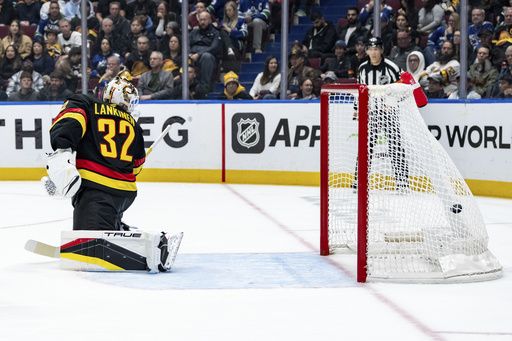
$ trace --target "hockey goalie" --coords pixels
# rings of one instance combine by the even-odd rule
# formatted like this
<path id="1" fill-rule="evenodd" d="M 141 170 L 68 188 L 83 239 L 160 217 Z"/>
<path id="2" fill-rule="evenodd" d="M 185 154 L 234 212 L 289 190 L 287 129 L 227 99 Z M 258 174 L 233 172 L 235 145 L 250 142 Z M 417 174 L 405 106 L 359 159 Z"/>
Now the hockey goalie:
<path id="1" fill-rule="evenodd" d="M 48 194 L 57 197 L 70 198 L 73 206 L 73 231 L 63 231 L 60 250 L 61 268 L 68 269 L 91 271 L 136 270 L 155 272 L 165 272 L 171 269 L 182 239 L 183 232 L 169 238 L 166 233 L 154 233 L 133 231 L 121 221 L 123 214 L 133 203 L 137 194 L 136 177 L 142 169 L 146 157 L 142 129 L 137 122 L 135 109 L 139 100 L 137 90 L 126 78 L 116 77 L 106 86 L 101 100 L 82 95 L 74 95 L 64 103 L 50 129 L 50 141 L 54 152 L 49 155 L 47 165 L 48 177 L 43 177 L 42 182 Z"/>

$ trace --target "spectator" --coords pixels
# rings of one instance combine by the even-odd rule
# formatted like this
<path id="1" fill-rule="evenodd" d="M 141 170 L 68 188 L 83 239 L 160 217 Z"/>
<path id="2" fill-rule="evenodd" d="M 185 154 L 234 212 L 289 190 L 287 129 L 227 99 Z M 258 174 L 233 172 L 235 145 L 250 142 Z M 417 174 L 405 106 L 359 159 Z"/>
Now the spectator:
<path id="1" fill-rule="evenodd" d="M 7 95 L 3 89 L 0 89 L 0 101 L 6 101 L 8 100 L 8 96 Z"/>
<path id="2" fill-rule="evenodd" d="M 306 33 L 302 43 L 307 50 L 305 50 L 309 58 L 321 58 L 322 65 L 326 57 L 333 57 L 333 51 L 334 45 L 337 39 L 337 34 L 336 29 L 332 23 L 333 22 L 326 22 L 321 12 L 313 12 L 310 17 L 311 21 L 313 25 Z"/>
<path id="3" fill-rule="evenodd" d="M 356 49 L 356 54 L 351 57 L 350 62 L 351 68 L 354 72 L 355 76 L 356 75 L 358 74 L 359 66 L 368 59 L 368 56 L 366 52 L 366 48 L 367 40 L 364 36 L 361 36 L 356 39 L 355 51 Z"/>
<path id="4" fill-rule="evenodd" d="M 166 31 L 166 27 L 169 22 L 176 20 L 176 16 L 172 14 L 169 10 L 169 4 L 165 1 L 161 1 L 157 7 L 157 12 L 156 17 L 154 21 L 155 24 L 158 23 L 155 30 L 155 34 L 157 38 L 161 38 L 165 35 Z"/>
<path id="5" fill-rule="evenodd" d="M 398 20 L 398 15 L 404 15 L 407 20 L 408 24 L 411 28 L 415 32 L 418 25 L 418 9 L 415 8 L 415 1 L 413 0 L 400 0 L 400 6 L 397 12 L 397 18 Z M 398 22 L 397 25 L 398 27 Z"/>
<path id="6" fill-rule="evenodd" d="M 23 71 L 20 76 L 20 89 L 15 92 L 11 92 L 8 97 L 8 101 L 20 102 L 24 102 L 37 101 L 39 92 L 33 89 L 32 86 L 33 81 L 31 72 Z"/>
<path id="7" fill-rule="evenodd" d="M 440 5 L 438 4 L 439 0 L 422 0 L 423 8 L 420 9 L 418 13 L 418 23 L 417 32 L 421 35 L 428 35 L 440 26 L 443 25 L 444 15 L 444 11 Z"/>
<path id="8" fill-rule="evenodd" d="M 162 52 L 165 56 L 169 54 L 169 43 L 171 36 L 175 35 L 179 37 L 180 43 L 181 41 L 181 32 L 180 27 L 178 23 L 174 21 L 170 21 L 172 22 L 167 23 L 164 34 L 160 40 L 158 44 L 160 52 Z"/>
<path id="9" fill-rule="evenodd" d="M 70 21 L 79 13 L 79 5 L 81 2 L 81 0 L 70 0 L 65 4 L 64 9 L 64 18 Z"/>
<path id="10" fill-rule="evenodd" d="M 485 28 L 494 33 L 494 26 L 489 22 L 484 20 L 485 18 L 485 13 L 484 9 L 480 8 L 474 8 L 471 12 L 471 18 L 472 24 L 468 26 L 468 36 L 470 43 L 474 51 L 480 44 L 480 39 L 478 35 L 481 30 Z"/>
<path id="11" fill-rule="evenodd" d="M 41 19 L 48 19 L 50 12 L 51 1 L 57 1 L 59 5 L 59 11 L 62 17 L 66 16 L 65 15 L 65 7 L 66 1 L 64 0 L 51 0 L 46 2 L 45 2 L 41 5 L 40 16 Z"/>
<path id="12" fill-rule="evenodd" d="M 442 26 L 438 27 L 435 31 L 430 34 L 428 40 L 427 45 L 424 52 L 425 54 L 426 63 L 429 65 L 435 61 L 437 56 L 440 52 L 441 45 L 444 41 L 449 40 L 453 40 L 453 35 L 456 30 L 460 30 L 460 16 L 456 13 L 452 13 L 448 18 L 446 26 Z"/>
<path id="13" fill-rule="evenodd" d="M 473 89 L 483 98 L 489 98 L 491 93 L 492 88 L 494 84 L 498 79 L 498 72 L 495 67 L 493 67 L 490 61 L 490 48 L 487 46 L 480 46 L 477 50 L 477 62 L 471 66 L 469 72 L 472 77 L 472 81 L 474 85 Z"/>
<path id="14" fill-rule="evenodd" d="M 494 34 L 495 39 L 499 41 L 501 40 L 510 39 L 511 37 L 510 33 L 512 29 L 512 7 L 507 7 L 504 12 L 504 21 L 498 24 L 495 29 L 495 36 Z"/>
<path id="15" fill-rule="evenodd" d="M 96 92 L 100 97 L 103 90 L 109 82 L 117 76 L 119 76 L 128 80 L 131 81 L 132 79 L 131 75 L 124 65 L 121 65 L 121 58 L 117 55 L 113 55 L 107 58 L 107 67 L 105 72 L 102 76 L 98 82 L 98 86 Z"/>
<path id="16" fill-rule="evenodd" d="M 139 78 L 142 74 L 150 69 L 150 63 L 149 63 L 151 51 L 150 46 L 149 38 L 143 35 L 138 38 L 137 43 L 137 49 L 131 53 L 129 55 L 126 61 L 126 65 L 129 71 L 133 78 Z"/>
<path id="17" fill-rule="evenodd" d="M 300 89 L 298 94 L 297 95 L 294 99 L 310 100 L 317 99 L 317 96 L 313 93 L 313 89 L 314 85 L 313 84 L 313 80 L 309 78 L 304 78 L 303 80 L 302 78 L 300 85 L 299 84 Z"/>
<path id="18" fill-rule="evenodd" d="M 313 87 L 313 92 L 315 95 L 319 94 L 320 84 L 318 75 L 315 69 L 304 65 L 304 52 L 297 50 L 292 50 L 290 61 L 292 66 L 288 71 L 287 79 L 288 83 L 287 95 L 286 98 L 288 99 L 292 99 L 296 98 L 300 90 L 300 85 L 305 77 L 314 80 Z"/>
<path id="19" fill-rule="evenodd" d="M 151 70 L 148 71 L 142 74 L 139 80 L 137 87 L 141 101 L 148 100 L 163 100 L 171 98 L 174 82 L 172 73 L 163 69 L 163 57 L 162 53 L 158 51 L 151 52 L 150 63 Z"/>
<path id="20" fill-rule="evenodd" d="M 74 47 L 72 48 L 71 48 L 68 54 L 68 60 L 74 75 L 79 78 L 83 77 L 82 76 L 81 56 L 82 54 L 81 47 Z M 87 77 L 91 72 L 90 68 L 87 68 Z"/>
<path id="21" fill-rule="evenodd" d="M 143 36 L 148 37 L 148 48 L 154 51 L 155 47 L 153 42 L 148 35 L 144 27 L 144 16 L 138 15 L 133 18 L 130 28 L 130 31 L 126 37 L 123 52 L 125 58 L 128 58 L 130 54 L 134 51 L 138 49 L 138 39 Z"/>
<path id="22" fill-rule="evenodd" d="M 428 81 L 427 77 L 434 72 L 440 72 L 443 77 L 444 83 L 444 90 L 447 95 L 457 90 L 458 86 L 457 87 L 456 76 L 459 74 L 460 66 L 459 62 L 455 59 L 454 46 L 451 41 L 444 41 L 441 47 L 441 52 L 438 56 L 437 61 L 427 67 L 424 73 L 420 77 L 419 82 L 424 89 L 426 89 L 428 85 Z"/>
<path id="23" fill-rule="evenodd" d="M 214 27 L 218 27 L 218 23 L 217 18 L 206 10 L 206 1 L 197 1 L 195 6 L 195 10 L 194 10 L 189 13 L 188 24 L 188 28 L 189 30 L 198 29 L 200 25 L 199 24 L 199 17 L 200 13 L 206 12 L 210 15 L 210 19 L 212 24 Z"/>
<path id="24" fill-rule="evenodd" d="M 418 43 L 420 38 L 418 33 L 410 25 L 408 17 L 402 14 L 397 14 L 395 21 L 395 26 L 397 27 L 392 29 L 393 35 L 393 46 L 397 46 L 398 42 L 397 39 L 397 35 L 399 31 L 411 31 L 412 33 L 413 41 L 416 45 Z"/>
<path id="25" fill-rule="evenodd" d="M 257 75 L 253 85 L 250 90 L 250 95 L 255 99 L 265 99 L 263 100 L 276 99 L 277 97 L 277 91 L 280 85 L 281 79 L 281 75 L 279 70 L 278 61 L 276 57 L 271 55 L 266 58 L 263 71 Z"/>
<path id="26" fill-rule="evenodd" d="M 422 49 L 414 44 L 412 36 L 412 31 L 399 31 L 397 35 L 398 46 L 392 48 L 389 59 L 397 65 L 403 70 L 407 70 L 407 58 L 410 53 L 416 51 L 422 53 Z"/>
<path id="27" fill-rule="evenodd" d="M 406 70 L 412 75 L 416 82 L 420 81 L 419 80 L 419 77 L 424 73 L 425 67 L 425 61 L 424 57 L 422 53 L 418 51 L 412 51 L 407 57 L 407 66 Z"/>
<path id="28" fill-rule="evenodd" d="M 92 63 L 93 69 L 91 73 L 91 77 L 95 77 L 99 78 L 105 73 L 107 68 L 108 58 L 113 55 L 120 57 L 117 53 L 113 52 L 111 39 L 104 37 L 100 43 L 100 52 L 92 57 Z M 105 17 L 104 22 L 108 19 Z"/>
<path id="29" fill-rule="evenodd" d="M 127 3 L 127 8 L 125 17 L 129 20 L 133 20 L 134 17 L 138 15 L 143 15 L 148 16 L 153 14 L 157 12 L 157 4 L 152 0 L 135 0 Z M 145 22 L 146 23 L 151 22 L 152 27 L 152 20 L 148 17 Z M 148 26 L 144 27 L 149 30 Z"/>
<path id="30" fill-rule="evenodd" d="M 203 100 L 208 98 L 208 88 L 197 81 L 196 71 L 194 67 L 188 67 L 188 72 L 189 100 Z M 183 99 L 182 94 L 182 80 L 180 76 L 175 84 L 172 94 L 172 99 Z M 184 69 L 180 68 L 180 73 L 182 73 Z"/>
<path id="31" fill-rule="evenodd" d="M 350 7 L 347 12 L 347 24 L 341 27 L 337 32 L 338 40 L 342 40 L 346 42 L 347 47 L 349 56 L 356 53 L 355 44 L 356 46 L 356 40 L 361 36 L 367 36 L 368 30 L 362 26 L 358 19 L 359 18 L 358 13 L 357 7 Z"/>
<path id="32" fill-rule="evenodd" d="M 492 92 L 491 97 L 495 97 L 498 95 L 499 91 L 499 80 L 505 76 L 508 75 L 512 77 L 512 45 L 508 47 L 507 48 L 505 52 L 506 60 L 503 64 L 501 68 L 500 72 L 498 76 L 498 81 L 494 84 Z"/>
<path id="33" fill-rule="evenodd" d="M 426 97 L 429 99 L 444 99 L 447 97 L 443 89 L 444 80 L 443 79 L 442 75 L 439 73 L 434 73 L 427 77 L 428 81 L 428 89 L 425 93 Z"/>
<path id="34" fill-rule="evenodd" d="M 43 101 L 66 101 L 69 97 L 73 95 L 73 92 L 68 89 L 63 75 L 55 71 L 50 74 L 50 84 L 42 88 L 39 93 L 38 100 Z"/>
<path id="35" fill-rule="evenodd" d="M 466 93 L 467 95 L 467 99 L 479 99 L 482 97 L 472 89 L 472 78 L 471 74 L 467 71 L 467 81 L 466 85 L 467 89 Z M 457 90 L 449 94 L 448 99 L 460 99 L 460 95 L 458 89 L 460 85 L 460 77 L 457 73 L 456 79 L 457 85 Z"/>
<path id="36" fill-rule="evenodd" d="M 21 26 L 25 26 L 36 25 L 40 22 L 40 14 L 41 2 L 34 0 L 23 0 L 17 3 L 16 9 Z"/>
<path id="37" fill-rule="evenodd" d="M 71 26 L 71 30 L 77 32 L 81 34 L 81 27 L 82 23 L 81 22 L 81 9 L 82 3 L 86 3 L 86 13 L 88 13 L 86 20 L 87 28 L 87 34 L 88 46 L 93 46 L 97 36 L 100 29 L 100 25 L 99 21 L 96 17 L 94 10 L 90 1 L 80 2 L 79 9 L 77 13 L 70 21 Z"/>
<path id="38" fill-rule="evenodd" d="M 29 72 L 32 76 L 33 83 L 32 84 L 33 89 L 39 91 L 43 86 L 43 80 L 42 75 L 37 72 L 33 70 L 33 62 L 30 56 L 23 59 L 23 64 L 20 71 L 12 75 L 9 81 L 8 86 L 6 90 L 7 95 L 9 95 L 13 92 L 18 92 L 21 88 L 21 74 L 24 72 Z"/>
<path id="39" fill-rule="evenodd" d="M 239 84 L 239 78 L 237 74 L 231 71 L 227 73 L 224 77 L 224 84 L 225 88 L 223 93 L 219 97 L 220 100 L 252 100 L 253 98 L 245 89 L 244 87 Z"/>
<path id="40" fill-rule="evenodd" d="M 207 7 L 207 11 L 212 14 L 217 18 L 224 18 L 225 12 L 225 5 L 232 0 L 225 1 L 227 0 L 212 0 L 208 6 Z"/>
<path id="41" fill-rule="evenodd" d="M 222 43 L 218 30 L 211 25 L 211 18 L 209 14 L 210 13 L 202 12 L 199 17 L 200 25 L 200 29 L 191 31 L 189 35 L 189 57 L 196 66 L 200 67 L 200 83 L 209 88 L 210 86 L 212 74 L 217 66 L 217 61 L 216 56 L 220 54 L 222 50 Z"/>
<path id="42" fill-rule="evenodd" d="M 51 29 L 59 32 L 59 21 L 63 16 L 60 11 L 60 6 L 58 1 L 52 0 L 49 4 L 49 13 L 47 18 L 43 18 L 42 15 L 37 29 L 35 33 L 34 40 L 44 40 L 46 32 Z"/>
<path id="43" fill-rule="evenodd" d="M 480 44 L 477 48 L 477 50 L 473 51 L 471 57 L 475 57 L 473 58 L 476 59 L 478 47 L 482 46 L 486 46 L 490 48 L 490 60 L 492 65 L 498 70 L 502 67 L 502 63 L 506 61 L 505 50 L 507 45 L 496 46 L 494 43 L 497 41 L 493 41 L 493 33 L 487 29 L 482 29 L 478 35 L 480 39 Z"/>
<path id="44" fill-rule="evenodd" d="M 164 69 L 173 73 L 175 81 L 180 77 L 180 71 L 179 71 L 182 66 L 181 41 L 180 37 L 173 34 L 170 38 L 168 45 L 168 53 L 164 55 Z"/>
<path id="45" fill-rule="evenodd" d="M 23 63 L 18 51 L 14 45 L 9 45 L 5 50 L 4 56 L 0 60 L 0 76 L 4 81 L 8 81 L 13 75 L 21 70 Z"/>
<path id="46" fill-rule="evenodd" d="M 24 34 L 21 30 L 20 22 L 18 19 L 14 19 L 10 24 L 9 28 L 9 32 L 7 36 L 5 36 L 2 40 L 3 49 L 5 50 L 8 45 L 14 45 L 18 51 L 22 59 L 30 55 L 32 47 L 32 42 L 31 38 Z"/>
<path id="47" fill-rule="evenodd" d="M 252 43 L 252 48 L 253 52 L 258 53 L 262 53 L 263 32 L 267 29 L 270 13 L 268 0 L 239 0 L 238 12 L 245 18 L 249 28 L 252 28 L 253 32 Z"/>
<path id="48" fill-rule="evenodd" d="M 115 2 L 119 4 L 119 9 L 120 7 L 119 13 L 121 16 L 126 17 L 126 6 L 127 8 L 126 0 L 99 0 L 97 3 L 96 16 L 100 23 L 104 20 L 103 19 L 112 14 L 110 12 L 110 7 L 111 3 Z"/>
<path id="49" fill-rule="evenodd" d="M 237 6 L 232 0 L 226 3 L 224 12 L 224 16 L 220 26 L 220 33 L 223 44 L 223 47 L 229 59 L 234 59 L 236 55 L 240 58 L 244 42 L 248 35 L 247 24 L 246 20 L 242 17 L 239 16 Z"/>
<path id="50" fill-rule="evenodd" d="M 351 66 L 350 57 L 346 53 L 346 45 L 344 40 L 338 40 L 335 44 L 335 58 L 331 60 L 327 63 L 322 65 L 318 71 L 323 81 L 327 73 L 332 72 L 339 78 L 354 78 L 355 76 L 354 71 Z"/>
<path id="51" fill-rule="evenodd" d="M 381 13 L 381 38 L 383 42 L 383 55 L 387 57 L 390 53 L 393 46 L 393 32 L 388 15 L 384 13 Z M 373 27 L 372 27 L 370 32 L 372 36 L 374 35 L 374 31 Z"/>
<path id="52" fill-rule="evenodd" d="M 109 5 L 109 14 L 107 17 L 111 19 L 113 23 L 113 34 L 119 37 L 125 37 L 130 31 L 130 22 L 126 19 L 122 13 L 121 7 L 121 3 L 117 1 L 112 1 Z"/>
<path id="53" fill-rule="evenodd" d="M 34 65 L 34 70 L 44 76 L 49 74 L 53 72 L 54 68 L 54 62 L 53 58 L 49 55 L 45 45 L 42 41 L 35 41 L 32 46 L 32 57 Z"/>
<path id="54" fill-rule="evenodd" d="M 103 39 L 107 38 L 111 44 L 111 48 L 112 52 L 123 56 L 127 49 L 124 43 L 124 37 L 118 35 L 114 29 L 112 18 L 107 17 L 103 19 L 101 24 L 102 28 L 97 36 L 91 52 L 93 56 L 101 53 L 101 47 Z"/>
<path id="55" fill-rule="evenodd" d="M 455 30 L 454 34 L 453 35 L 453 42 L 455 53 L 455 59 L 460 62 L 461 58 L 461 34 L 460 30 Z M 476 59 L 476 55 L 473 50 L 473 48 L 469 42 L 469 38 L 468 37 L 467 50 L 467 55 L 468 65 L 472 65 L 475 59 Z"/>
<path id="56" fill-rule="evenodd" d="M 61 19 L 59 22 L 59 28 L 61 33 L 58 34 L 57 42 L 60 46 L 64 55 L 69 54 L 70 50 L 75 47 L 81 47 L 82 44 L 81 35 L 80 33 L 72 31 L 71 28 L 71 22 L 67 19 Z"/>
<path id="57" fill-rule="evenodd" d="M 16 20 L 16 11 L 13 5 L 13 2 L 9 0 L 0 0 L 0 26 L 8 26 L 15 18 Z"/>
<path id="58" fill-rule="evenodd" d="M 338 77 L 332 72 L 328 72 L 323 79 L 323 84 L 333 84 L 337 83 L 338 79 Z"/>
<path id="59" fill-rule="evenodd" d="M 495 96 L 495 98 L 506 99 L 511 99 L 512 97 L 512 76 L 510 75 L 505 75 L 505 76 L 501 78 L 498 82 L 499 82 L 499 92 L 497 96 Z"/>
<path id="60" fill-rule="evenodd" d="M 54 70 L 58 73 L 62 75 L 63 75 L 66 84 L 66 88 L 67 88 L 74 93 L 75 93 L 78 86 L 79 78 L 75 75 L 69 60 L 67 59 L 60 59 L 55 62 L 55 65 Z"/>
<path id="61" fill-rule="evenodd" d="M 46 47 L 49 54 L 54 60 L 58 60 L 63 53 L 62 50 L 61 46 L 59 45 L 57 41 L 58 35 L 58 31 L 53 29 L 50 29 L 46 31 L 46 40 L 47 42 Z M 41 41 L 43 40 L 38 40 Z"/>
<path id="62" fill-rule="evenodd" d="M 373 13 L 375 4 L 374 0 L 370 0 L 369 3 L 364 6 L 361 10 L 359 14 L 359 21 L 363 27 L 364 27 L 368 30 L 372 29 L 373 23 Z M 383 13 L 389 18 L 393 16 L 393 10 L 391 6 L 386 5 L 384 1 L 380 1 L 380 9 L 381 17 Z"/>

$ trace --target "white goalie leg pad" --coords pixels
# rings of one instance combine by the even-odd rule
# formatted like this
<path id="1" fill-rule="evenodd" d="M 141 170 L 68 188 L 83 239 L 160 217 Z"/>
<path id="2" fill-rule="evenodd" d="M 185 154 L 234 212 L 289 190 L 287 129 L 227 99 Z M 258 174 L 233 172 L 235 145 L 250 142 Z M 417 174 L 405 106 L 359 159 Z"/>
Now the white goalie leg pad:
<path id="1" fill-rule="evenodd" d="M 61 236 L 61 242 L 60 265 L 61 269 L 84 271 L 141 271 L 153 273 L 170 270 L 172 263 L 165 268 L 166 262 L 171 258 L 165 257 L 162 264 L 162 250 L 160 246 L 162 239 L 169 240 L 165 234 L 139 231 L 83 231 L 62 231 Z M 173 250 L 173 262 L 179 248 L 179 244 Z"/>
<path id="2" fill-rule="evenodd" d="M 49 195 L 55 195 L 68 198 L 73 196 L 78 190 L 81 184 L 81 178 L 79 173 L 75 166 L 75 157 L 70 148 L 66 149 L 58 149 L 55 152 L 48 155 L 47 170 L 50 182 L 44 178 L 42 180 Z M 47 186 L 51 183 L 55 186 Z"/>

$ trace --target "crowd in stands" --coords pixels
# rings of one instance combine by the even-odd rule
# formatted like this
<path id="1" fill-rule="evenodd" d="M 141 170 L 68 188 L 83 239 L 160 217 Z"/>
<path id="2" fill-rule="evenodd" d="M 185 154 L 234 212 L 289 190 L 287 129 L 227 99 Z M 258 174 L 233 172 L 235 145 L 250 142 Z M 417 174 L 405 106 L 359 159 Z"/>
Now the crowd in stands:
<path id="1" fill-rule="evenodd" d="M 361 81 L 360 66 L 369 61 L 368 44 L 374 33 L 374 0 L 369 0 L 360 9 L 353 7 L 336 23 L 325 20 L 323 14 L 317 11 L 310 1 L 295 0 L 297 16 L 309 16 L 312 25 L 301 41 L 292 41 L 289 52 L 287 79 L 288 89 L 280 89 L 281 76 L 278 58 L 269 55 L 250 89 L 244 89 L 239 80 L 240 69 L 227 69 L 231 62 L 244 60 L 246 53 L 264 53 L 267 32 L 279 32 L 280 0 L 192 0 L 188 18 L 182 18 L 180 0 L 98 0 L 93 2 L 78 0 L 0 0 L 0 30 L 3 34 L 0 44 L 0 101 L 48 101 L 63 100 L 72 93 L 81 91 L 81 77 L 87 77 L 94 90 L 91 96 L 98 96 L 109 81 L 118 75 L 133 81 L 137 86 L 141 100 L 182 99 L 183 62 L 188 62 L 189 99 L 208 99 L 216 81 L 222 80 L 225 88 L 219 99 L 244 99 L 261 100 L 281 98 L 282 91 L 287 99 L 305 100 L 318 98 L 322 84 L 355 82 Z M 394 65 L 402 71 L 409 71 L 429 98 L 458 98 L 460 74 L 467 74 L 468 98 L 512 98 L 512 9 L 510 0 L 468 1 L 468 70 L 460 70 L 461 43 L 459 2 L 444 0 L 422 0 L 419 9 L 417 0 L 401 0 L 392 2 L 381 1 L 379 11 L 382 52 L 385 61 Z M 87 17 L 87 75 L 83 75 L 82 60 L 81 7 L 85 2 Z M 181 36 L 182 19 L 188 23 L 188 41 L 183 42 Z M 188 60 L 182 60 L 181 44 L 188 44 Z M 220 65 L 225 68 L 220 76 Z"/>

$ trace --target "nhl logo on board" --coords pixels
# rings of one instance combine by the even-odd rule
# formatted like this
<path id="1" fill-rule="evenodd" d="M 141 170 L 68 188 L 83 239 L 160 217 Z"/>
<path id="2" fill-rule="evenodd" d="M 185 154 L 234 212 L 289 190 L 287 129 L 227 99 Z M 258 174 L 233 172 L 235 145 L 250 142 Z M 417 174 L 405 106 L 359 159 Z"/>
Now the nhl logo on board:
<path id="1" fill-rule="evenodd" d="M 264 118 L 262 114 L 258 113 L 237 113 L 233 115 L 232 122 L 232 147 L 235 153 L 261 153 L 264 149 Z"/>
<path id="2" fill-rule="evenodd" d="M 237 124 L 238 128 L 237 135 L 237 139 L 240 145 L 245 146 L 243 147 L 249 148 L 254 146 L 258 143 L 260 138 L 258 129 L 259 127 L 259 122 L 255 119 L 249 119 L 245 120 L 241 119 Z"/>

